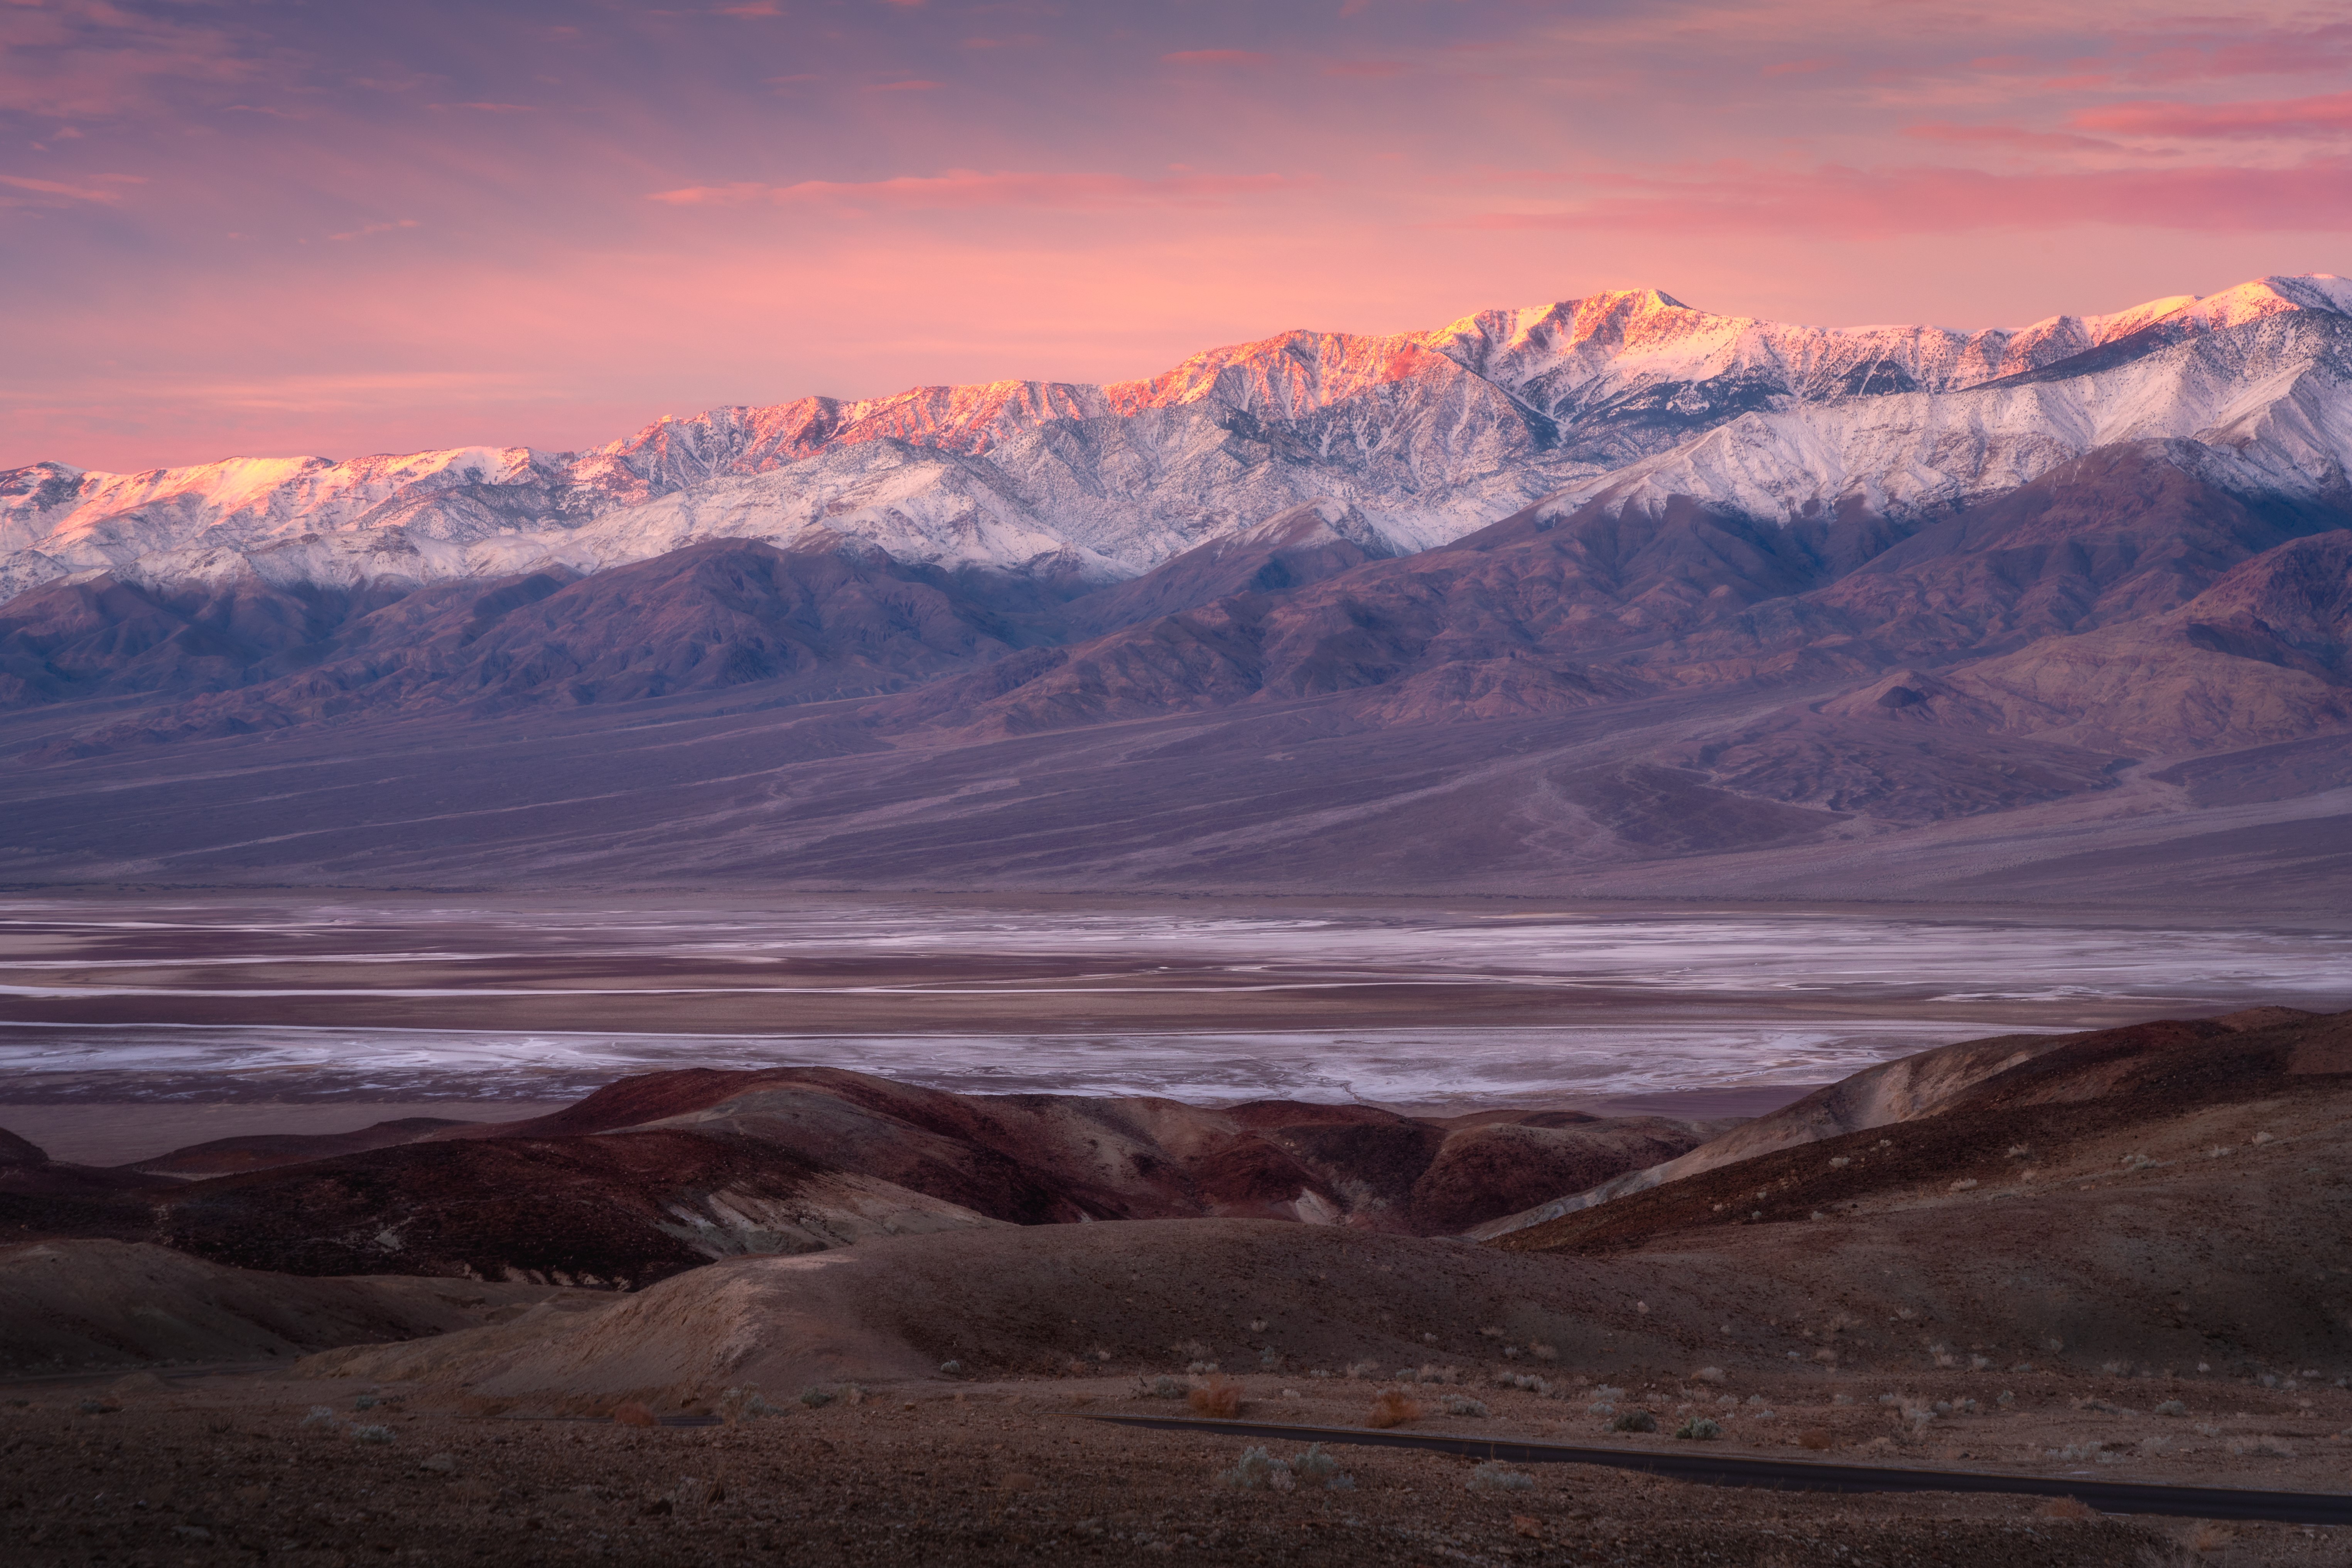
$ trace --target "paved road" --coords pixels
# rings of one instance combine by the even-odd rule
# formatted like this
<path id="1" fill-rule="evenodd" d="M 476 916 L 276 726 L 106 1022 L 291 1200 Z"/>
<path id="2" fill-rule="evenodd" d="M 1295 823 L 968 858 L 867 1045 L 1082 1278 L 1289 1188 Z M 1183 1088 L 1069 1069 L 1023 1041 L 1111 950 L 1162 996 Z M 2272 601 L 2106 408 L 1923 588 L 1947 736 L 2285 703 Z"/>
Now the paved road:
<path id="1" fill-rule="evenodd" d="M 1153 1429 L 1204 1431 L 1250 1437 L 1421 1449 L 1515 1462 L 1589 1464 L 1646 1472 L 1704 1484 L 1766 1489 L 1855 1493 L 1918 1491 L 1999 1493 L 2070 1497 L 2103 1512 L 2165 1515 L 2217 1520 L 2257 1520 L 2311 1525 L 2352 1525 L 2352 1496 L 2105 1481 L 2073 1478 L 1901 1468 L 1738 1456 L 1697 1447 L 1672 1451 L 1591 1447 L 1445 1434 L 1307 1426 L 1178 1416 L 1089 1415 L 1088 1419 Z"/>

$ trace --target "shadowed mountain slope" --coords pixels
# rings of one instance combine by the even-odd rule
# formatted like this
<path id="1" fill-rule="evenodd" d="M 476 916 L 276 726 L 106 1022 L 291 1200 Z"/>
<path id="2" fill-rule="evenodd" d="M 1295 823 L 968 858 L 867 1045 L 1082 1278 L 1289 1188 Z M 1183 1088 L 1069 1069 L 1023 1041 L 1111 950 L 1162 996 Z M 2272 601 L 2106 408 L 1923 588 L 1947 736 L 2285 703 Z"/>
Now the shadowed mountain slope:
<path id="1" fill-rule="evenodd" d="M 1646 297 L 1462 328 L 1443 342 L 1292 336 L 1213 355 L 1136 389 L 928 389 L 868 407 L 677 423 L 588 466 L 629 503 L 630 556 L 564 556 L 500 575 L 485 554 L 450 576 L 284 572 L 242 554 L 171 577 L 126 565 L 53 581 L 0 608 L 1 804 L 15 827 L 0 866 L 11 881 L 737 882 L 790 886 L 1515 892 L 1614 896 L 2141 898 L 2158 882 L 2203 898 L 2316 902 L 2352 840 L 2346 552 L 2352 531 L 2352 288 L 2293 279 L 1999 343 L 1895 333 L 1788 337 Z M 1110 584 L 1013 514 L 1086 489 L 1077 462 L 1205 418 L 1244 445 L 1251 505 L 1149 548 L 1158 568 Z M 494 453 L 341 471 L 247 465 L 193 500 L 160 478 L 116 488 L 166 533 L 184 506 L 269 531 L 320 508 L 356 526 L 395 489 L 488 485 Z M 1700 383 L 1723 421 L 1606 485 L 1528 489 L 1564 409 L 1636 431 Z M 924 537 L 1013 540 L 999 555 L 879 547 L 863 526 L 753 527 L 761 485 L 898 518 Z M 11 489 L 23 518 L 67 515 L 126 548 L 148 537 L 61 479 Z M 1493 461 L 1482 524 L 1415 532 L 1433 474 Z M 1179 505 L 1172 470 L 1125 451 L 1119 491 Z M 902 485 L 901 462 L 956 474 L 954 494 Z M 500 483 L 551 485 L 547 463 L 515 458 Z M 1358 479 L 1299 494 L 1343 458 Z"/>

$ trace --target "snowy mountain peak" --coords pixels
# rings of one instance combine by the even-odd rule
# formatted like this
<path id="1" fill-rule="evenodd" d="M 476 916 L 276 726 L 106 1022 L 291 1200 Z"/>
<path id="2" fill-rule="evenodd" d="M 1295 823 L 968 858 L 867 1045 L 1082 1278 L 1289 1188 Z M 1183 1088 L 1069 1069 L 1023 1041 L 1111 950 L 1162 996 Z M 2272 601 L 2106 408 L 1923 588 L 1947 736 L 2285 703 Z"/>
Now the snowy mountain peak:
<path id="1" fill-rule="evenodd" d="M 1299 330 L 1202 352 L 1155 376 L 1105 384 L 1011 380 L 667 416 L 621 439 L 577 455 L 487 446 L 352 459 L 248 458 L 121 476 L 42 463 L 0 474 L 0 598 L 62 575 L 103 569 L 156 581 L 255 571 L 278 581 L 330 582 L 499 574 L 546 563 L 588 572 L 717 536 L 801 545 L 858 540 L 912 562 L 1091 580 L 1129 574 L 1304 505 L 1408 551 L 1446 542 L 1545 498 L 1680 493 L 1773 517 L 1849 498 L 1894 511 L 1941 505 L 2025 479 L 2102 440 L 2199 439 L 2287 485 L 2320 484 L 2340 469 L 2341 383 L 2303 374 L 2333 349 L 2262 336 L 2274 321 L 2339 321 L 2352 311 L 2352 281 L 2317 275 L 2259 279 L 2209 296 L 2171 296 L 2106 315 L 2057 316 L 2012 331 L 1906 325 L 1820 328 L 1708 313 L 1654 288 L 1612 289 L 1538 306 L 1477 312 L 1433 331 L 1374 335 Z"/>

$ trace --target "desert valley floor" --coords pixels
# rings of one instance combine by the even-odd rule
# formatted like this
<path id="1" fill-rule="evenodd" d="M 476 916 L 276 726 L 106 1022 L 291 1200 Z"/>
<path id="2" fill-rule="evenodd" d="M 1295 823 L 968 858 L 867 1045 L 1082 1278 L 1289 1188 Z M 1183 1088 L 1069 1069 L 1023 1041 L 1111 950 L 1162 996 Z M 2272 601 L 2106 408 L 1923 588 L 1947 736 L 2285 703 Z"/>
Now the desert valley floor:
<path id="1" fill-rule="evenodd" d="M 2341 1563 L 2352 1529 L 2284 1520 L 2100 1512 L 2061 1490 L 2116 1481 L 2341 1495 L 2352 1476 L 2352 935 L 2326 924 L 1998 910 L 1015 899 L 736 900 L 176 892 L 12 898 L 0 938 L 0 1521 L 25 1563 L 1099 1562 L 2029 1564 Z M 1834 1495 L 1350 1443 L 1373 1432 L 2007 1476 L 2022 1490 Z M 1118 1415 L 1199 1419 L 1175 1431 L 1103 1423 Z"/>

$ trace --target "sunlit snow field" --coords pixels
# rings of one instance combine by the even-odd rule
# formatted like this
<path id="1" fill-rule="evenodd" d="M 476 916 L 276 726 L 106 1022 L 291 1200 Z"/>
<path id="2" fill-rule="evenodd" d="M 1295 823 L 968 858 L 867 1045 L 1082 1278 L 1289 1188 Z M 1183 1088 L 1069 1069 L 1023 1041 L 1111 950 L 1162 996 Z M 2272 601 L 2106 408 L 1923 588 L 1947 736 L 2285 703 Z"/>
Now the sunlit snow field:
<path id="1" fill-rule="evenodd" d="M 958 1091 L 1155 1094 L 1206 1102 L 1266 1097 L 1469 1107 L 1825 1082 L 1876 1061 L 1957 1039 L 2278 1002 L 2313 1007 L 2352 1005 L 2352 939 L 2338 932 L 1886 920 L 1852 914 L 1775 915 L 1038 906 L 826 900 L 792 910 L 176 900 L 152 902 L 15 900 L 0 910 L 0 1101 L 350 1098 L 406 1100 L 562 1098 L 649 1068 L 815 1064 L 856 1068 Z"/>

